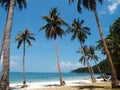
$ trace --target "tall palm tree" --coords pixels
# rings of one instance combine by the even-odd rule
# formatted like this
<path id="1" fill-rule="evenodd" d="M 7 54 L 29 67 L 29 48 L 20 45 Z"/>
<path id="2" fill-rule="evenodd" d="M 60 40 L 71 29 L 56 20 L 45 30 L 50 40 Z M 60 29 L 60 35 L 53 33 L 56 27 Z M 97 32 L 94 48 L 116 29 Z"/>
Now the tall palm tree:
<path id="1" fill-rule="evenodd" d="M 106 54 L 108 59 L 107 59 L 111 70 L 112 78 L 112 86 L 113 88 L 117 86 L 118 86 L 119 83 L 117 78 L 115 69 L 113 64 L 112 61 L 110 54 L 108 50 L 108 48 L 106 44 L 106 42 L 103 35 L 102 28 L 100 24 L 100 23 L 97 13 L 96 7 L 96 3 L 97 1 L 102 4 L 103 2 L 103 0 L 78 0 L 77 7 L 79 13 L 80 11 L 81 13 L 82 9 L 81 5 L 84 5 L 82 6 L 89 10 L 93 11 L 95 16 L 96 21 L 100 35 L 104 48 Z M 69 0 L 69 3 L 74 2 L 74 0 Z"/>
<path id="2" fill-rule="evenodd" d="M 90 66 L 86 57 L 85 54 L 83 47 L 83 42 L 84 44 L 86 37 L 87 39 L 87 34 L 90 35 L 91 33 L 90 32 L 90 28 L 86 27 L 84 27 L 82 26 L 84 22 L 84 20 L 81 20 L 81 21 L 78 19 L 74 19 L 72 25 L 72 27 L 69 27 L 67 31 L 67 33 L 73 33 L 72 38 L 71 36 L 71 40 L 75 40 L 73 39 L 78 38 L 79 41 L 81 46 L 83 55 L 86 63 L 88 67 L 92 81 L 93 82 L 95 82 L 95 79 L 94 79 L 91 71 Z"/>
<path id="3" fill-rule="evenodd" d="M 47 39 L 54 39 L 55 41 L 56 51 L 56 55 L 58 68 L 60 83 L 60 85 L 64 85 L 62 78 L 62 74 L 60 68 L 60 64 L 58 52 L 58 45 L 57 38 L 58 36 L 62 38 L 62 37 L 65 33 L 61 26 L 65 25 L 66 26 L 67 25 L 64 20 L 63 21 L 61 17 L 60 19 L 60 14 L 57 9 L 58 8 L 55 8 L 51 9 L 48 16 L 43 16 L 42 18 L 48 23 L 46 24 L 43 26 L 42 26 L 40 30 L 45 30 L 46 35 Z"/>
<path id="4" fill-rule="evenodd" d="M 23 59 L 22 63 L 23 69 L 23 87 L 24 87 L 28 86 L 26 84 L 26 80 L 25 67 L 25 54 L 26 48 L 25 47 L 27 42 L 28 44 L 28 46 L 32 46 L 32 44 L 30 40 L 34 40 L 35 42 L 35 38 L 33 33 L 29 33 L 31 32 L 27 29 L 26 28 L 25 32 L 19 31 L 19 32 L 16 37 L 16 41 L 18 42 L 17 49 L 18 47 L 18 50 L 23 42 Z"/>
<path id="5" fill-rule="evenodd" d="M 109 30 L 110 32 L 110 33 L 106 38 L 106 40 L 105 38 L 109 51 L 111 56 L 115 67 L 118 79 L 120 80 L 120 68 L 119 70 L 120 62 L 120 27 L 119 29 L 120 23 L 120 17 L 116 20 L 115 21 L 112 25 L 111 25 Z M 101 50 L 103 54 L 105 54 L 103 46 L 101 40 L 98 41 L 97 49 Z"/>
<path id="6" fill-rule="evenodd" d="M 87 61 L 87 63 L 84 57 L 84 54 L 79 60 L 79 62 L 83 63 L 84 65 L 87 64 L 89 72 L 91 73 L 91 80 L 92 78 L 95 82 L 95 78 L 93 69 L 90 64 L 88 60 L 90 59 L 88 57 L 89 53 L 88 55 L 89 51 L 89 50 L 87 46 L 85 46 L 87 45 L 83 46 L 83 48 Z M 78 53 L 83 53 L 80 48 L 77 52 Z"/>
<path id="7" fill-rule="evenodd" d="M 2 74 L 0 84 L 1 90 L 9 90 L 9 76 L 10 62 L 10 37 L 11 33 L 12 23 L 14 11 L 14 6 L 18 4 L 20 10 L 22 10 L 23 7 L 27 8 L 26 7 L 26 5 L 27 1 L 25 0 L 0 0 L 0 5 L 6 9 L 7 11 L 7 15 L 5 27 L 4 32 L 4 42 L 3 40 L 4 48 L 3 59 L 2 70 Z"/>

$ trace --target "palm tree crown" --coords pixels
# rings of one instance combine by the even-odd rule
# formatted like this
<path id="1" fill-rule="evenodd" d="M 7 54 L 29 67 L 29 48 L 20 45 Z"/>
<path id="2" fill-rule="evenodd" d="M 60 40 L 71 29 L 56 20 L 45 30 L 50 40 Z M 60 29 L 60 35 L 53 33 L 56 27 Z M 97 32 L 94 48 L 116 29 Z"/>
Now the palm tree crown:
<path id="1" fill-rule="evenodd" d="M 45 29 L 45 31 L 47 39 L 51 38 L 56 39 L 58 35 L 59 36 L 62 38 L 62 35 L 65 34 L 64 30 L 60 27 L 63 25 L 67 25 L 64 20 L 63 21 L 59 15 L 61 14 L 57 11 L 57 8 L 53 8 L 55 9 L 51 9 L 49 15 L 50 16 L 45 16 L 41 17 L 48 23 L 42 27 L 41 26 L 41 30 Z"/>
<path id="2" fill-rule="evenodd" d="M 97 1 L 102 4 L 103 2 L 103 0 L 78 0 L 77 7 L 78 12 L 81 13 L 82 11 L 82 6 L 80 5 L 83 5 L 86 9 L 91 10 L 93 11 L 95 7 L 96 9 L 96 1 Z M 69 3 L 71 3 L 75 1 L 76 0 L 69 0 Z"/>
<path id="3" fill-rule="evenodd" d="M 22 7 L 27 8 L 27 0 L 13 0 L 15 1 L 15 5 L 18 5 L 19 9 L 22 10 L 24 8 Z M 7 11 L 10 5 L 10 0 L 0 0 L 0 2 L 3 8 L 4 7 Z"/>
<path id="4" fill-rule="evenodd" d="M 69 27 L 67 31 L 69 34 L 70 32 L 73 33 L 72 38 L 71 36 L 71 40 L 73 40 L 77 37 L 80 42 L 84 43 L 86 38 L 87 38 L 87 35 L 86 34 L 90 35 L 91 33 L 90 32 L 90 28 L 86 27 L 82 27 L 82 26 L 84 22 L 84 20 L 81 20 L 81 21 L 78 19 L 74 19 L 72 25 L 72 27 Z"/>
<path id="5" fill-rule="evenodd" d="M 22 42 L 27 42 L 28 44 L 28 46 L 32 46 L 32 44 L 30 40 L 35 40 L 34 34 L 33 33 L 29 33 L 31 32 L 27 29 L 26 28 L 25 32 L 19 31 L 19 32 L 16 37 L 16 41 L 18 41 L 18 47 L 17 45 L 18 50 L 20 46 L 21 46 Z"/>

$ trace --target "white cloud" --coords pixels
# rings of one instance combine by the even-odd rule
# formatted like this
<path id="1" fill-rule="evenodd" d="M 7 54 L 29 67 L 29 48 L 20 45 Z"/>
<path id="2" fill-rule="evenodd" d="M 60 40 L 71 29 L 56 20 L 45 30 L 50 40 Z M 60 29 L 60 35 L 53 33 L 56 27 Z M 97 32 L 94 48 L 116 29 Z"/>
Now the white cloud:
<path id="1" fill-rule="evenodd" d="M 61 68 L 76 68 L 81 67 L 83 66 L 79 63 L 75 63 L 67 62 L 62 61 L 60 64 L 61 64 Z"/>
<path id="2" fill-rule="evenodd" d="M 120 4 L 120 0 L 108 0 L 108 1 L 113 3 L 110 5 L 108 5 L 108 9 L 111 14 L 113 14 Z"/>
<path id="3" fill-rule="evenodd" d="M 69 71 L 79 68 L 84 66 L 78 62 L 79 63 L 74 63 L 67 61 L 69 62 L 61 61 L 60 63 L 60 67 L 62 72 L 71 72 Z M 58 66 L 56 64 L 55 67 L 53 67 L 52 71 L 55 72 L 59 71 L 58 70 Z"/>
<path id="4" fill-rule="evenodd" d="M 103 10 L 98 14 L 102 15 L 107 13 L 105 12 L 107 11 Z"/>

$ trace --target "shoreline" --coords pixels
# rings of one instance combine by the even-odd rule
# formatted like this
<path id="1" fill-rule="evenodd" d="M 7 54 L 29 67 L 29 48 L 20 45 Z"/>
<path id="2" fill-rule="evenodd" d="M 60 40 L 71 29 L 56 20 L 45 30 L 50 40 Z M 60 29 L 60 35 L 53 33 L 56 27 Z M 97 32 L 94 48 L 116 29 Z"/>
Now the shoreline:
<path id="1" fill-rule="evenodd" d="M 65 86 L 59 86 L 60 82 L 58 81 L 43 82 L 33 82 L 29 83 L 31 82 L 27 83 L 28 87 L 22 88 L 20 87 L 22 87 L 22 83 L 19 83 L 13 84 L 14 83 L 10 84 L 10 88 L 12 88 L 9 90 L 39 90 L 43 89 L 47 90 L 45 89 L 55 88 L 59 88 L 63 87 L 61 88 L 65 87 L 63 88 L 72 87 L 76 87 L 82 85 L 91 84 L 91 82 L 92 84 L 91 79 L 82 79 L 78 80 L 66 80 L 65 83 L 66 83 Z M 97 79 L 97 82 L 102 82 L 102 79 Z"/>

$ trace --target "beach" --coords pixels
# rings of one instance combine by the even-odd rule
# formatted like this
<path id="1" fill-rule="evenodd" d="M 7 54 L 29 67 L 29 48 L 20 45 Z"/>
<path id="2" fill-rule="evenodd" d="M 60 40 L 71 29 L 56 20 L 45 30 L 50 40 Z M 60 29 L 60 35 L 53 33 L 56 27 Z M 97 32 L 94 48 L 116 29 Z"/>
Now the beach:
<path id="1" fill-rule="evenodd" d="M 30 82 L 32 83 L 27 83 L 28 87 L 22 88 L 21 89 L 22 83 L 10 84 L 11 90 L 111 90 L 111 85 L 111 83 L 109 82 L 105 82 L 101 79 L 96 79 L 98 80 L 94 83 L 92 83 L 90 79 L 84 79 L 82 80 L 69 80 L 64 82 L 66 82 L 65 86 L 59 86 L 59 81 L 44 82 L 32 82 L 34 83 Z M 120 90 L 118 89 L 112 89 L 113 90 Z"/>
<path id="2" fill-rule="evenodd" d="M 22 79 L 23 81 L 21 74 L 22 76 L 22 73 L 14 72 L 16 73 L 11 73 L 10 78 L 10 90 L 110 90 L 111 88 L 111 82 L 109 81 L 103 81 L 103 79 L 102 78 L 96 79 L 96 83 L 92 83 L 91 78 L 90 80 L 89 74 L 85 73 L 78 73 L 80 74 L 74 73 L 63 73 L 63 80 L 65 81 L 65 85 L 64 86 L 60 86 L 59 78 L 57 73 L 29 73 L 31 72 L 27 73 L 26 72 L 27 78 L 27 87 L 21 88 L 23 84 L 22 83 Z M 99 77 L 99 75 L 97 74 L 94 75 L 97 77 Z M 117 90 L 116 88 L 115 90 Z"/>

